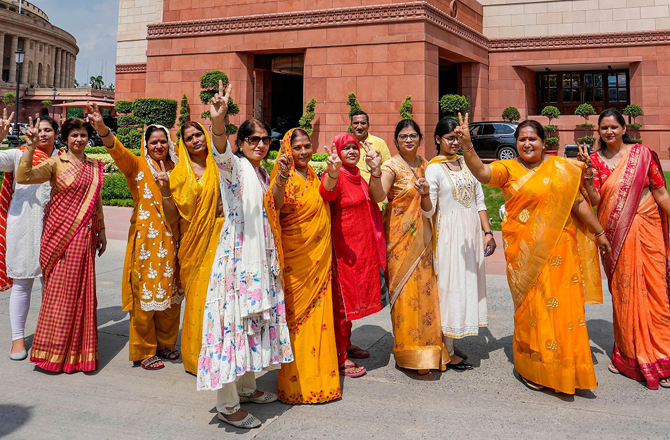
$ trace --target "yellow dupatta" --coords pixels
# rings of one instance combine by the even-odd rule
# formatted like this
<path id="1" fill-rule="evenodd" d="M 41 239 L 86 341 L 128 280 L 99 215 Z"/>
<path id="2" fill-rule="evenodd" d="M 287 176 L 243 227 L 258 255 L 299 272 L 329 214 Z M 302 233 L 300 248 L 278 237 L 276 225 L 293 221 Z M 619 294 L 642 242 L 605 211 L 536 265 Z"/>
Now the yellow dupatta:
<path id="1" fill-rule="evenodd" d="M 506 212 L 503 221 L 503 244 L 506 256 L 508 281 L 516 311 L 523 302 L 547 262 L 554 266 L 561 266 L 561 256 L 552 253 L 571 216 L 575 226 L 585 297 L 588 304 L 602 304 L 602 290 L 598 256 L 595 244 L 587 235 L 587 227 L 570 211 L 580 190 L 582 163 L 557 157 L 551 157 L 533 172 L 528 172 L 513 185 L 504 191 Z"/>
<path id="2" fill-rule="evenodd" d="M 187 294 L 197 274 L 208 249 L 209 239 L 215 229 L 217 204 L 221 197 L 220 188 L 219 172 L 212 154 L 208 151 L 206 171 L 200 179 L 196 178 L 191 159 L 182 138 L 180 140 L 177 154 L 180 159 L 170 176 L 170 184 L 174 200 L 182 219 L 180 223 L 181 241 L 178 253 L 182 286 Z M 212 146 L 210 137 L 202 125 L 198 124 L 205 136 L 207 149 L 211 150 Z"/>

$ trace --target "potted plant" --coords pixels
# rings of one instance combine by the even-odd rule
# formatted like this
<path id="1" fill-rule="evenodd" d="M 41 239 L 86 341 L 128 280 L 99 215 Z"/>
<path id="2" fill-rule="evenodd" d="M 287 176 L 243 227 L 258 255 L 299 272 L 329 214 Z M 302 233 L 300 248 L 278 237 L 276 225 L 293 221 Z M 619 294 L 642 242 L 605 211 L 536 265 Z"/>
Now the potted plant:
<path id="1" fill-rule="evenodd" d="M 639 105 L 634 104 L 630 104 L 623 109 L 623 114 L 629 117 L 629 123 L 632 117 L 633 122 L 626 125 L 630 131 L 636 133 L 629 133 L 632 142 L 637 143 L 642 143 L 642 139 L 640 137 L 640 129 L 644 125 L 640 123 L 636 123 L 636 117 L 645 115 L 642 109 Z"/>
<path id="2" fill-rule="evenodd" d="M 510 122 L 514 122 L 519 121 L 521 117 L 520 113 L 516 107 L 511 106 L 507 108 L 502 112 L 502 116 L 503 120 L 507 120 Z"/>
<path id="3" fill-rule="evenodd" d="M 575 115 L 582 116 L 586 122 L 578 126 L 584 129 L 584 136 L 577 139 L 578 143 L 583 143 L 587 144 L 592 148 L 595 142 L 595 137 L 591 136 L 590 133 L 593 129 L 595 125 L 588 123 L 588 118 L 592 115 L 597 114 L 593 106 L 587 103 L 583 103 L 578 106 L 575 111 Z"/>
<path id="4" fill-rule="evenodd" d="M 558 135 L 557 136 L 558 129 L 556 125 L 552 125 L 552 119 L 558 119 L 560 115 L 560 112 L 558 108 L 554 106 L 546 106 L 541 110 L 541 115 L 547 117 L 549 121 L 549 124 L 543 127 L 548 135 L 545 141 L 546 148 L 545 153 L 549 155 L 557 155 L 560 142 Z"/>

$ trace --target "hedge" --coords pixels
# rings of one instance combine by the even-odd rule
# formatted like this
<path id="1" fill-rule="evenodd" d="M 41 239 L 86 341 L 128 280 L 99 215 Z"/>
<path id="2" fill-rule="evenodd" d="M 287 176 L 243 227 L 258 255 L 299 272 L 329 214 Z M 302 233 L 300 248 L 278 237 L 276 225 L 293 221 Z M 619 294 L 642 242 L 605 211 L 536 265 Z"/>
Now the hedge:
<path id="1" fill-rule="evenodd" d="M 102 200 L 123 199 L 132 199 L 132 196 L 128 187 L 125 176 L 122 173 L 116 172 L 105 176 L 101 193 Z"/>
<path id="2" fill-rule="evenodd" d="M 133 149 L 137 149 L 141 148 L 143 132 L 139 129 L 135 129 L 128 132 L 128 134 L 118 134 L 117 138 L 126 148 Z M 119 131 L 120 131 L 124 128 L 120 128 Z"/>
<path id="3" fill-rule="evenodd" d="M 91 155 L 95 154 L 100 155 L 105 154 L 110 155 L 105 147 L 86 147 L 85 149 L 85 153 Z M 141 152 L 141 149 L 127 149 L 136 156 L 140 156 Z"/>
<path id="4" fill-rule="evenodd" d="M 115 109 L 117 113 L 124 114 L 128 114 L 132 112 L 132 101 L 125 101 L 121 100 L 115 102 Z"/>
<path id="5" fill-rule="evenodd" d="M 164 126 L 169 129 L 174 127 L 177 114 L 177 101 L 170 99 L 146 98 L 139 98 L 132 102 L 132 114 L 141 121 L 141 125 L 159 124 Z"/>
<path id="6" fill-rule="evenodd" d="M 120 115 L 117 119 L 118 125 L 119 127 L 124 126 L 122 127 L 137 126 L 141 126 L 143 125 L 141 120 L 137 116 L 131 115 Z"/>

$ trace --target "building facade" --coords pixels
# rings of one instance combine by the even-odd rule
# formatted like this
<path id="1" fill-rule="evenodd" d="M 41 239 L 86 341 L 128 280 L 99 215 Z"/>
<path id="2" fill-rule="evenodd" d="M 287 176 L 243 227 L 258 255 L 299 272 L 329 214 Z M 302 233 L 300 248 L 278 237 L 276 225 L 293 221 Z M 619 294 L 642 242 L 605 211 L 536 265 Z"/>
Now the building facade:
<path id="1" fill-rule="evenodd" d="M 194 119 L 206 108 L 198 101 L 200 76 L 208 70 L 222 70 L 230 76 L 241 111 L 233 120 L 236 124 L 253 115 L 264 119 L 280 131 L 296 124 L 306 101 L 317 98 L 314 142 L 323 145 L 347 128 L 347 96 L 353 92 L 371 117 L 371 131 L 390 142 L 401 102 L 411 94 L 415 121 L 430 135 L 439 117 L 439 98 L 452 92 L 469 97 L 472 120 L 500 120 L 504 107 L 517 106 L 522 116 L 548 122 L 538 115 L 546 104 L 558 107 L 563 116 L 551 122 L 558 126 L 561 148 L 587 133 L 577 125 L 585 122 L 573 112 L 583 102 L 591 103 L 598 112 L 611 106 L 621 109 L 632 102 L 643 107 L 641 138 L 667 159 L 670 139 L 670 100 L 661 91 L 670 80 L 670 12 L 668 0 L 480 0 L 373 1 L 339 0 L 287 1 L 217 0 L 184 2 L 176 0 L 120 0 L 116 98 L 159 97 L 179 100 L 186 92 Z M 424 144 L 427 157 L 435 154 L 431 135 Z M 595 124 L 597 115 L 588 121 Z"/>

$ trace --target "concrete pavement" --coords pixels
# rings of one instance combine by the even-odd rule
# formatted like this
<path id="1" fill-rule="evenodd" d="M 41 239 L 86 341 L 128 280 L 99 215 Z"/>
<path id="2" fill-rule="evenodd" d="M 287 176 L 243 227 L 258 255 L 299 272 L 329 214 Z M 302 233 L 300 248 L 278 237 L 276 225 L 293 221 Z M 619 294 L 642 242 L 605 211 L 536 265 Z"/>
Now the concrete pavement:
<path id="1" fill-rule="evenodd" d="M 110 240 L 108 252 L 97 261 L 100 370 L 92 374 L 47 374 L 36 369 L 28 361 L 14 362 L 8 359 L 10 332 L 8 313 L 8 292 L 0 293 L 0 333 L 6 339 L 5 352 L 0 355 L 0 437 L 15 439 L 174 439 L 246 438 L 269 439 L 391 438 L 397 439 L 437 438 L 578 438 L 583 439 L 666 438 L 670 437 L 670 390 L 649 391 L 643 385 L 606 371 L 613 342 L 611 320 L 612 308 L 607 293 L 604 306 L 587 306 L 587 321 L 599 384 L 599 389 L 570 396 L 528 390 L 513 377 L 512 351 L 513 307 L 505 276 L 488 275 L 489 327 L 482 329 L 479 336 L 464 339 L 457 344 L 477 368 L 468 372 L 433 372 L 423 377 L 396 368 L 391 351 L 392 341 L 389 308 L 354 324 L 353 342 L 372 351 L 372 358 L 359 362 L 368 368 L 368 374 L 360 378 L 343 380 L 343 398 L 339 401 L 321 405 L 292 407 L 277 402 L 269 405 L 245 404 L 245 408 L 265 422 L 260 429 L 249 431 L 237 430 L 216 420 L 214 392 L 196 392 L 194 376 L 184 373 L 181 362 L 167 363 L 165 369 L 151 372 L 132 367 L 128 359 L 128 315 L 120 309 L 120 282 L 125 240 Z M 28 336 L 34 333 L 40 300 L 38 282 L 26 330 Z M 276 391 L 276 371 L 258 378 L 259 388 Z"/>

